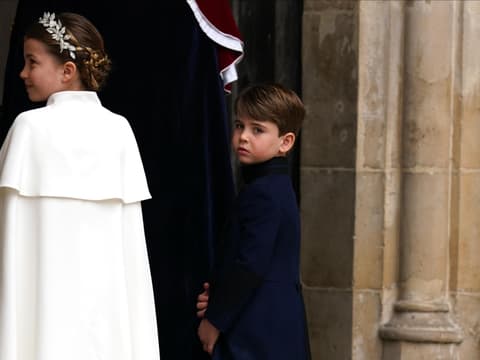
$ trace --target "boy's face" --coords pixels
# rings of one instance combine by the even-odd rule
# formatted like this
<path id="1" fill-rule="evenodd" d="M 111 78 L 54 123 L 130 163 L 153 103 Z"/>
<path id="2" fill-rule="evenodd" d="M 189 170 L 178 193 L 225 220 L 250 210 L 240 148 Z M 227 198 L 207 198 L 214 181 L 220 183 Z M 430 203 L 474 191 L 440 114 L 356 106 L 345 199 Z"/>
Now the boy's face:
<path id="1" fill-rule="evenodd" d="M 234 124 L 234 130 L 232 140 L 232 145 L 236 155 L 242 164 L 254 164 L 266 161 L 274 157 L 281 156 L 285 156 L 288 151 L 293 145 L 294 137 L 293 133 L 288 133 L 279 137 L 279 129 L 275 123 L 268 121 L 260 121 L 247 117 L 239 116 Z"/>

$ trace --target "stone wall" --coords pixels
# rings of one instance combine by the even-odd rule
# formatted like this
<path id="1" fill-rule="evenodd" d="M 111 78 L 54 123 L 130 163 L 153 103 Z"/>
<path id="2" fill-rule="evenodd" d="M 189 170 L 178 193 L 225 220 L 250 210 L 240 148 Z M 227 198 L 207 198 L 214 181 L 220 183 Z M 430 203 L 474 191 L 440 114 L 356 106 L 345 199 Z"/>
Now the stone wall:
<path id="1" fill-rule="evenodd" d="M 302 271 L 314 359 L 398 360 L 441 359 L 480 359 L 480 192 L 479 97 L 480 1 L 460 1 L 402 0 L 380 1 L 305 0 L 303 24 L 303 91 L 308 110 L 308 119 L 304 129 L 301 153 L 301 202 L 303 230 Z"/>
<path id="2" fill-rule="evenodd" d="M 304 5 L 303 30 L 303 99 L 307 108 L 307 116 L 302 133 L 300 177 L 302 229 L 302 279 L 311 339 L 312 354 L 314 359 L 351 359 L 354 339 L 352 335 L 353 313 L 354 240 L 356 192 L 357 95 L 358 89 L 358 3 L 351 1 L 321 1 L 305 0 Z"/>

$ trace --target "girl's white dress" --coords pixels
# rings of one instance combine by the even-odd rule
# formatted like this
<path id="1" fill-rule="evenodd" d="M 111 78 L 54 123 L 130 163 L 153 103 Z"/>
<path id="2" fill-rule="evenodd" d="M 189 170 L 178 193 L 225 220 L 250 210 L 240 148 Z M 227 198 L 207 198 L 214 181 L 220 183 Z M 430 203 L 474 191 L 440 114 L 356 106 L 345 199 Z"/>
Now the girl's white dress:
<path id="1" fill-rule="evenodd" d="M 53 94 L 44 107 L 22 113 L 15 120 L 0 151 L 0 360 L 159 360 L 159 352 L 154 300 L 142 218 L 141 201 L 150 198 L 144 171 L 134 134 L 126 119 L 103 108 L 95 92 L 67 91 Z"/>

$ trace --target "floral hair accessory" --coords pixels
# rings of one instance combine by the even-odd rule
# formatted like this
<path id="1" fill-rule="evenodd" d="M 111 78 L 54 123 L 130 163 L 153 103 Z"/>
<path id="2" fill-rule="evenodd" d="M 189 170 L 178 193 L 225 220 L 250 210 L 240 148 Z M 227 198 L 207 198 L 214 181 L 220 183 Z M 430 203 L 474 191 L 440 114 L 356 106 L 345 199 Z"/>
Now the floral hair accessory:
<path id="1" fill-rule="evenodd" d="M 60 50 L 60 54 L 64 50 L 68 50 L 69 54 L 72 59 L 76 59 L 75 53 L 76 47 L 66 40 L 72 39 L 72 35 L 66 34 L 66 30 L 65 26 L 62 26 L 61 19 L 55 20 L 55 13 L 44 12 L 43 17 L 39 17 L 39 23 L 45 27 L 47 32 L 51 34 L 51 38 L 59 42 Z"/>

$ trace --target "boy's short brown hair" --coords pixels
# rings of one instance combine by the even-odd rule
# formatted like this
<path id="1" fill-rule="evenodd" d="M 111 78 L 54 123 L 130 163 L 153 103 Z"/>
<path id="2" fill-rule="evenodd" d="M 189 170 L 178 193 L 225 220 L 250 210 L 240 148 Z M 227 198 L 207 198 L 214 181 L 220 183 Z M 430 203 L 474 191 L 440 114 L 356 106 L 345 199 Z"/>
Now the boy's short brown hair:
<path id="1" fill-rule="evenodd" d="M 283 135 L 288 132 L 292 132 L 297 135 L 300 129 L 305 116 L 305 108 L 301 100 L 295 92 L 279 84 L 255 84 L 248 87 L 241 91 L 235 101 L 235 114 L 240 117 L 246 116 L 258 121 L 270 121 L 276 124 L 279 130 L 279 135 Z"/>

